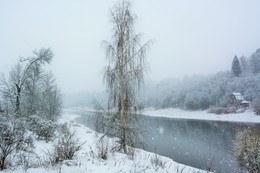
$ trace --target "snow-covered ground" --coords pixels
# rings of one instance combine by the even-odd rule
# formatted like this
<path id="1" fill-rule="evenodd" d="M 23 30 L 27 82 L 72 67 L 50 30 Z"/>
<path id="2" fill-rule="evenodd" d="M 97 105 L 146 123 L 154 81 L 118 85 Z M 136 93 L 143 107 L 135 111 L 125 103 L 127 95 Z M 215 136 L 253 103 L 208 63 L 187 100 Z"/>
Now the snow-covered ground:
<path id="1" fill-rule="evenodd" d="M 133 160 L 127 157 L 127 155 L 118 152 L 114 152 L 110 151 L 112 143 L 115 143 L 115 139 L 105 137 L 104 139 L 109 145 L 108 159 L 104 160 L 97 157 L 97 142 L 102 135 L 74 121 L 78 115 L 72 113 L 73 110 L 66 109 L 63 114 L 58 123 L 66 123 L 70 126 L 72 130 L 76 132 L 76 137 L 80 139 L 81 142 L 85 142 L 81 151 L 78 153 L 76 158 L 72 161 L 68 161 L 55 167 L 51 167 L 31 168 L 26 171 L 29 173 L 81 173 L 85 172 L 110 173 L 122 172 L 128 173 L 130 172 L 135 173 L 139 172 L 146 173 L 164 172 L 179 173 L 206 173 L 206 171 L 199 170 L 194 168 L 177 163 L 167 157 L 159 156 L 162 162 L 166 164 L 164 168 L 159 167 L 155 167 L 151 162 L 151 158 L 155 158 L 155 154 L 140 149 L 136 149 L 135 159 Z M 43 158 L 45 158 L 46 150 L 52 148 L 51 142 L 47 143 L 40 141 L 35 143 L 35 151 L 37 155 Z M 25 172 L 22 168 L 13 170 L 4 170 L 8 173 L 11 172 L 16 173 L 20 173 Z"/>
<path id="2" fill-rule="evenodd" d="M 156 110 L 152 108 L 151 108 L 144 110 L 144 114 L 146 115 L 160 117 L 176 118 L 185 119 L 190 119 L 209 120 L 225 121 L 240 122 L 249 122 L 260 123 L 260 116 L 255 115 L 253 111 L 252 110 L 248 110 L 243 113 L 229 114 L 224 114 L 216 115 L 218 114 L 208 113 L 206 110 L 202 111 L 187 111 L 179 109 L 175 109 L 171 108 L 167 109 L 160 109 Z"/>

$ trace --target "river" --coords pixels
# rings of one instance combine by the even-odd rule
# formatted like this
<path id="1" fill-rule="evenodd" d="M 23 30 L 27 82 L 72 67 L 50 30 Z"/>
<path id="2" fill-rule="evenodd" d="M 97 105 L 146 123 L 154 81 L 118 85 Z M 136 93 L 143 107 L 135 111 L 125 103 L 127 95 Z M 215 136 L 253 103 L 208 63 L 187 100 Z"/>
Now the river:
<path id="1" fill-rule="evenodd" d="M 260 130 L 260 124 L 235 122 L 229 122 L 206 120 L 200 120 L 180 119 L 157 117 L 148 116 L 144 115 L 140 115 L 140 127 L 146 132 L 139 135 L 146 145 L 144 149 L 148 151 L 155 152 L 161 155 L 167 156 L 177 162 L 194 167 L 202 169 L 206 169 L 210 166 L 213 171 L 224 173 L 242 173 L 247 172 L 240 168 L 235 158 L 233 149 L 235 140 L 240 132 L 250 129 L 255 129 Z M 95 130 L 94 125 L 90 122 L 88 117 L 92 115 L 92 112 L 85 113 L 77 121 Z"/>

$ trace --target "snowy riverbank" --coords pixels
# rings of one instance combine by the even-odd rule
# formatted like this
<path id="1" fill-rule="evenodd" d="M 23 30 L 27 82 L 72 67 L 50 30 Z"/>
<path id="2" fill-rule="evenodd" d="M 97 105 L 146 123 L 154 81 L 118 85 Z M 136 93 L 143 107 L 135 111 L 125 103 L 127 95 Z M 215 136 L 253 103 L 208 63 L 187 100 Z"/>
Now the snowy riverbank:
<path id="1" fill-rule="evenodd" d="M 152 108 L 146 108 L 143 114 L 150 116 L 161 117 L 175 118 L 186 119 L 208 120 L 223 121 L 239 122 L 243 122 L 260 123 L 260 116 L 255 115 L 253 111 L 251 110 L 247 110 L 247 111 L 243 113 L 228 114 L 224 114 L 216 115 L 218 114 L 208 113 L 206 110 L 202 111 L 186 111 L 184 110 L 171 108 L 167 109 L 160 109 L 156 110 Z"/>
<path id="2" fill-rule="evenodd" d="M 256 115 L 252 110 L 248 110 L 243 113 L 223 114 L 216 114 L 210 113 L 209 114 L 207 110 L 195 111 L 189 111 L 181 109 L 175 108 L 159 109 L 149 108 L 145 108 L 145 110 L 141 113 L 148 116 L 161 117 L 173 118 L 184 119 L 188 119 L 207 120 L 222 121 L 239 122 L 260 123 L 260 115 Z M 71 108 L 65 109 L 71 112 L 86 111 L 91 111 L 95 112 L 96 111 L 94 108 L 88 107 L 73 107 Z"/>
<path id="3" fill-rule="evenodd" d="M 102 135 L 76 122 L 75 123 L 75 118 L 79 116 L 70 112 L 74 111 L 66 108 L 64 112 L 59 120 L 59 123 L 67 123 L 71 129 L 71 130 L 76 132 L 76 136 L 80 141 L 85 143 L 75 159 L 75 160 L 58 165 L 59 166 L 44 168 L 31 168 L 26 171 L 29 173 L 55 173 L 59 172 L 64 173 L 70 173 L 95 172 L 99 173 L 104 172 L 108 173 L 125 172 L 125 173 L 132 172 L 141 172 L 146 173 L 165 172 L 178 173 L 182 171 L 184 173 L 202 173 L 206 172 L 187 166 L 177 163 L 167 157 L 159 156 L 160 160 L 165 164 L 164 168 L 158 167 L 151 163 L 151 158 L 155 158 L 155 154 L 140 149 L 136 149 L 136 152 L 134 160 L 132 160 L 124 154 L 117 152 L 111 152 L 112 144 L 115 143 L 115 139 L 111 138 L 105 138 L 105 140 L 108 144 L 108 159 L 104 160 L 97 157 L 97 142 Z M 35 144 L 36 148 L 35 149 L 36 154 L 42 158 L 45 158 L 46 150 L 52 148 L 51 142 L 47 143 L 40 141 L 36 141 Z M 10 173 L 8 172 L 21 173 L 25 171 L 22 168 L 14 170 L 5 172 Z"/>

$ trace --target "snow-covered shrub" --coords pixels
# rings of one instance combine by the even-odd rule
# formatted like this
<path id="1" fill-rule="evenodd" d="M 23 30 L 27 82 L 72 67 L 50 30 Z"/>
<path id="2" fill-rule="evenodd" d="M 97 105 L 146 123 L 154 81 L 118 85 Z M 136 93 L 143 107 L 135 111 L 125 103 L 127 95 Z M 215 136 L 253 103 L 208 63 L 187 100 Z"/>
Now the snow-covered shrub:
<path id="1" fill-rule="evenodd" d="M 67 124 L 63 124 L 65 125 L 60 126 L 58 138 L 54 141 L 54 146 L 53 150 L 48 152 L 48 155 L 49 157 L 48 161 L 51 165 L 55 165 L 65 160 L 72 160 L 75 156 L 78 151 L 81 150 L 82 146 L 85 143 L 81 143 L 77 137 L 76 139 L 75 132 L 71 132 Z"/>
<path id="2" fill-rule="evenodd" d="M 253 103 L 253 108 L 256 115 L 260 115 L 260 99 L 258 98 L 259 99 L 255 99 Z"/>
<path id="3" fill-rule="evenodd" d="M 103 138 L 101 139 L 96 142 L 96 146 L 98 154 L 98 158 L 100 158 L 106 160 L 108 157 L 108 142 Z"/>
<path id="4" fill-rule="evenodd" d="M 210 109 L 209 107 L 208 113 L 212 113 L 220 115 L 218 114 L 224 114 L 237 113 L 238 110 L 234 107 L 211 107 Z"/>
<path id="5" fill-rule="evenodd" d="M 238 161 L 241 166 L 246 168 L 250 173 L 257 173 L 260 169 L 260 132 L 258 131 L 247 131 L 249 132 L 241 133 L 238 137 L 238 138 L 235 142 L 235 155 Z"/>
<path id="6" fill-rule="evenodd" d="M 46 140 L 44 141 L 48 142 L 53 140 L 55 136 L 55 132 L 58 126 L 57 124 L 49 120 L 45 120 L 38 116 L 33 116 L 28 118 L 29 128 L 30 130 L 36 134 L 38 140 Z"/>
<path id="7" fill-rule="evenodd" d="M 150 161 L 152 165 L 156 170 L 157 172 L 159 168 L 164 169 L 165 169 L 167 162 L 168 161 L 164 161 L 159 155 L 155 154 L 153 155 L 155 156 L 151 157 Z"/>
<path id="8" fill-rule="evenodd" d="M 20 153 L 16 155 L 16 167 L 21 167 L 26 173 L 29 168 L 36 168 L 40 166 L 41 164 L 42 159 L 41 161 L 41 159 L 36 153 L 32 152 L 20 152 Z"/>
<path id="9" fill-rule="evenodd" d="M 1 116 L 0 119 L 0 166 L 0 170 L 6 169 L 7 167 L 6 162 L 9 158 L 9 160 L 13 160 L 17 153 L 22 152 L 31 152 L 31 151 L 33 147 L 33 140 L 30 136 L 30 133 L 26 130 L 26 126 L 24 122 L 22 120 L 13 118 L 10 115 L 9 117 L 5 116 Z"/>
<path id="10" fill-rule="evenodd" d="M 128 155 L 127 155 L 129 159 L 134 160 L 136 155 L 136 149 L 133 147 L 128 147 Z"/>
<path id="11" fill-rule="evenodd" d="M 227 108 L 221 107 L 210 107 L 208 111 L 208 113 L 212 113 L 220 115 L 218 114 L 224 114 L 225 113 Z"/>

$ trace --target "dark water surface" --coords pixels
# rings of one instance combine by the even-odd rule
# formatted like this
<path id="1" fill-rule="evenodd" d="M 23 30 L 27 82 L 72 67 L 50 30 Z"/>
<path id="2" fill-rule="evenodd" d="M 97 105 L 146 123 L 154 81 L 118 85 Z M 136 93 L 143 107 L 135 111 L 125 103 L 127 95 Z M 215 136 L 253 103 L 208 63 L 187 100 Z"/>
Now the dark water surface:
<path id="1" fill-rule="evenodd" d="M 197 168 L 206 169 L 206 166 L 212 163 L 213 171 L 224 173 L 241 173 L 245 171 L 240 168 L 235 158 L 233 150 L 234 141 L 238 135 L 238 133 L 250 129 L 260 130 L 260 124 L 252 123 L 228 122 L 219 121 L 201 120 L 179 119 L 147 116 L 143 115 L 140 115 L 140 126 L 146 133 L 140 134 L 141 138 L 146 145 L 145 150 L 153 152 L 156 150 L 158 154 L 166 156 L 173 159 L 174 161 Z M 95 130 L 94 125 L 89 119 L 88 117 L 94 115 L 91 112 L 85 113 L 77 121 Z"/>

